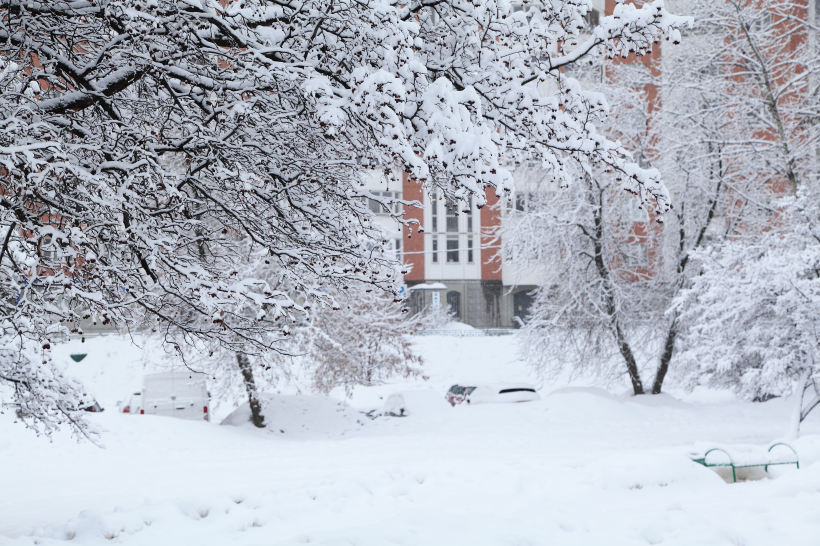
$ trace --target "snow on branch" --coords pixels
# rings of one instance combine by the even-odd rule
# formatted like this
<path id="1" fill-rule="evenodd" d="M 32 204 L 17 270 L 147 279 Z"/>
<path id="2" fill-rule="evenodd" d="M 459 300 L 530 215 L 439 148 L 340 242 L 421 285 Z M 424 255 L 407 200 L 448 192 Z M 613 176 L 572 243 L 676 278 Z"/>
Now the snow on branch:
<path id="1" fill-rule="evenodd" d="M 558 69 L 583 57 L 565 50 L 580 34 L 589 4 L 581 0 L 544 4 L 530 20 L 505 2 L 349 0 L 266 1 L 89 0 L 37 2 L 11 0 L 0 7 L 0 224 L 12 232 L 0 266 L 0 328 L 9 355 L 0 362 L 0 377 L 15 388 L 10 401 L 31 422 L 54 424 L 53 409 L 75 407 L 81 392 L 60 377 L 45 348 L 59 335 L 82 332 L 82 321 L 169 332 L 168 342 L 262 352 L 276 349 L 270 333 L 286 336 L 289 317 L 324 287 L 363 282 L 394 291 L 400 268 L 384 253 L 367 250 L 385 238 L 358 195 L 363 167 L 402 173 L 453 200 L 485 202 L 484 189 L 510 190 L 509 162 L 525 157 L 542 162 L 555 180 L 567 186 L 573 178 L 571 164 L 604 164 L 623 174 L 623 186 L 666 211 L 670 200 L 657 171 L 636 166 L 625 149 L 596 132 L 594 122 L 607 114 L 604 99 L 575 87 Z M 669 15 L 658 0 L 639 8 L 623 4 L 595 30 L 592 46 L 609 54 L 646 53 L 661 39 L 678 40 L 678 30 L 690 20 Z M 279 290 L 248 264 L 249 256 L 274 269 L 290 292 Z M 52 367 L 47 380 L 34 380 L 40 367 Z"/>

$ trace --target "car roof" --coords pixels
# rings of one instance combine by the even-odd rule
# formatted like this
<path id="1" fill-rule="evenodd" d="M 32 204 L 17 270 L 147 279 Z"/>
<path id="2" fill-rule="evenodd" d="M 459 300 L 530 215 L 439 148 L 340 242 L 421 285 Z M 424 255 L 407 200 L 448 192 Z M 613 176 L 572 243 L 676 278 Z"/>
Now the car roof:
<path id="1" fill-rule="evenodd" d="M 477 388 L 479 389 L 498 392 L 502 390 L 513 389 L 531 389 L 535 390 L 534 386 L 530 384 L 521 382 L 499 382 L 497 383 L 458 383 L 452 386 L 457 386 L 467 388 Z"/>

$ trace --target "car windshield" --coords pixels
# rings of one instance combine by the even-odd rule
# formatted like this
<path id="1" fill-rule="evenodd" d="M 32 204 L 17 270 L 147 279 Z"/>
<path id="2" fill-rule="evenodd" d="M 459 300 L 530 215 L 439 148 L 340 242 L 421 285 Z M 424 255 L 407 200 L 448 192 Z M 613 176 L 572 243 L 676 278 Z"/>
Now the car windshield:
<path id="1" fill-rule="evenodd" d="M 516 392 L 537 392 L 532 388 L 510 388 L 506 389 L 499 390 L 499 394 L 511 393 Z"/>

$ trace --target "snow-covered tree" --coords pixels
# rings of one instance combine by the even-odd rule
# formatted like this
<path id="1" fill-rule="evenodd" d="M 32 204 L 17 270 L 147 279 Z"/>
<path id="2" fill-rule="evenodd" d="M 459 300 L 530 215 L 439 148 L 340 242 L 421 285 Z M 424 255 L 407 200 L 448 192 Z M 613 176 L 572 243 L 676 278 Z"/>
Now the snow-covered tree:
<path id="1" fill-rule="evenodd" d="M 405 378 L 422 376 L 422 359 L 414 350 L 410 336 L 422 326 L 422 316 L 407 318 L 407 310 L 402 302 L 383 292 L 377 292 L 364 287 L 354 287 L 341 293 L 337 292 L 334 296 L 338 310 L 326 306 L 315 309 L 311 314 L 310 322 L 297 333 L 304 356 L 303 361 L 312 379 L 313 388 L 324 393 L 341 386 L 349 393 L 356 385 L 371 386 L 381 384 L 391 377 L 399 376 Z"/>
<path id="2" fill-rule="evenodd" d="M 15 390 L 8 404 L 26 407 L 26 417 L 50 430 L 58 413 L 83 428 L 72 409 L 82 390 L 65 380 L 46 355 L 54 332 L 80 331 L 84 319 L 131 328 L 172 326 L 186 343 L 268 351 L 265 318 L 286 317 L 316 295 L 319 284 L 342 286 L 361 281 L 393 290 L 397 271 L 388 261 L 370 254 L 366 242 L 383 238 L 359 197 L 372 197 L 357 184 L 365 166 L 405 173 L 428 188 L 438 187 L 453 202 L 485 201 L 484 188 L 510 188 L 502 157 L 529 156 L 549 168 L 551 177 L 566 185 L 574 162 L 605 164 L 622 174 L 622 185 L 667 209 L 668 198 L 657 171 L 634 165 L 623 147 L 598 134 L 593 123 L 607 112 L 604 98 L 563 77 L 561 70 L 600 50 L 610 58 L 632 51 L 642 55 L 661 39 L 679 40 L 678 28 L 689 21 L 666 13 L 660 0 L 638 7 L 620 2 L 583 43 L 576 43 L 590 4 L 585 0 L 544 3 L 531 18 L 502 1 L 307 0 L 293 1 L 70 0 L 55 2 L 10 1 L 0 7 L 0 223 L 6 231 L 0 264 L 2 344 L 15 354 L 0 361 L 0 380 Z M 239 273 L 245 238 L 288 278 L 299 298 Z"/>
<path id="3" fill-rule="evenodd" d="M 524 355 L 542 374 L 554 376 L 569 367 L 574 373 L 596 375 L 611 381 L 626 372 L 635 395 L 646 391 L 641 374 L 641 353 L 654 341 L 652 325 L 662 318 L 664 291 L 658 287 L 662 265 L 656 233 L 660 228 L 652 219 L 646 205 L 622 190 L 620 174 L 603 168 L 578 169 L 579 179 L 567 192 L 545 177 L 542 169 L 522 166 L 516 172 L 521 194 L 517 198 L 518 206 L 509 210 L 503 230 L 505 260 L 521 272 L 538 275 L 539 285 L 520 344 Z M 606 89 L 612 114 L 602 128 L 610 138 L 620 140 L 646 163 L 652 155 L 654 134 L 650 129 L 650 104 L 646 95 L 646 86 L 656 82 L 645 64 L 626 64 L 608 68 L 598 60 L 593 65 L 573 70 L 571 74 L 587 87 L 596 86 Z"/>
<path id="4" fill-rule="evenodd" d="M 264 412 L 261 393 L 285 383 L 291 383 L 325 393 L 337 387 L 344 387 L 348 392 L 356 385 L 377 385 L 394 376 L 420 376 L 421 359 L 414 351 L 408 336 L 418 330 L 428 318 L 425 314 L 409 318 L 403 302 L 390 292 L 362 283 L 352 283 L 343 289 L 326 286 L 283 320 L 263 318 L 264 332 L 258 333 L 253 343 L 238 337 L 228 346 L 216 340 L 201 340 L 186 339 L 188 330 L 169 325 L 151 332 L 153 338 L 160 337 L 168 349 L 169 361 L 178 366 L 180 358 L 190 367 L 205 373 L 210 381 L 212 396 L 220 401 L 248 399 L 253 424 L 261 429 L 269 422 L 276 422 L 276 416 Z M 299 297 L 293 287 L 280 273 L 249 252 L 246 276 L 265 279 L 275 290 Z M 309 378 L 307 385 L 299 379 Z M 372 252 L 379 253 L 381 249 L 373 248 Z M 228 323 L 236 319 L 227 316 Z"/>
<path id="5" fill-rule="evenodd" d="M 645 237 L 631 232 L 631 224 L 623 218 L 630 196 L 623 195 L 616 181 L 604 176 L 587 175 L 582 182 L 576 182 L 572 192 L 545 189 L 529 193 L 527 205 L 531 210 L 512 218 L 514 225 L 505 236 L 505 250 L 510 261 L 538 274 L 541 285 L 536 291 L 529 318 L 523 329 L 520 345 L 526 358 L 542 373 L 554 376 L 569 366 L 575 373 L 590 373 L 611 378 L 626 371 L 635 394 L 645 393 L 636 348 L 645 344 L 646 329 L 658 310 L 657 294 L 651 287 L 654 256 Z"/>
<path id="6" fill-rule="evenodd" d="M 677 206 L 672 217 L 680 227 L 679 234 L 670 222 L 664 232 L 669 260 L 677 265 L 678 275 L 673 281 L 673 297 L 701 272 L 696 261 L 691 260 L 691 254 L 707 245 L 718 246 L 729 237 L 733 248 L 742 248 L 744 241 L 755 246 L 758 236 L 780 223 L 778 198 L 784 194 L 791 194 L 817 172 L 816 151 L 820 136 L 816 126 L 820 118 L 820 64 L 813 50 L 818 31 L 806 22 L 805 6 L 789 2 L 741 2 L 731 0 L 724 2 L 689 2 L 697 20 L 696 33 L 681 48 L 671 51 L 665 67 L 667 92 L 662 119 L 664 149 L 658 165 L 664 173 Z M 675 350 L 676 339 L 681 330 L 675 306 L 666 315 L 667 328 L 653 390 L 658 393 Z"/>
<path id="7" fill-rule="evenodd" d="M 702 384 L 727 388 L 750 400 L 797 393 L 796 411 L 790 430 L 795 436 L 800 423 L 820 401 L 820 393 L 816 392 L 820 377 L 820 211 L 816 198 L 804 195 L 794 203 L 784 205 L 780 213 L 780 227 L 765 234 L 754 244 L 747 241 L 734 241 L 695 253 L 694 258 L 702 264 L 702 273 L 693 279 L 692 285 L 677 301 L 687 332 L 684 348 L 678 358 L 678 364 L 690 387 Z M 804 398 L 806 390 L 813 390 L 814 397 Z"/>
<path id="8" fill-rule="evenodd" d="M 660 393 L 684 332 L 673 301 L 700 272 L 699 261 L 691 259 L 694 251 L 730 238 L 738 245 L 752 240 L 776 222 L 777 198 L 816 169 L 818 102 L 818 65 L 808 46 L 813 30 L 794 17 L 794 6 L 781 2 L 729 2 L 684 2 L 680 8 L 695 14 L 696 26 L 682 46 L 665 50 L 660 64 L 652 68 L 639 63 L 572 71 L 585 87 L 605 85 L 614 111 L 603 131 L 611 138 L 624 138 L 628 148 L 641 152 L 641 158 L 662 171 L 674 204 L 662 227 L 648 227 L 649 215 L 637 219 L 633 213 L 638 205 L 609 194 L 606 173 L 588 171 L 593 196 L 582 200 L 578 191 L 562 197 L 563 205 L 548 197 L 543 207 L 511 215 L 508 258 L 525 255 L 524 264 L 531 269 L 535 263 L 543 278 L 524 342 L 540 370 L 556 372 L 568 363 L 579 369 L 606 375 L 626 369 L 636 392 Z M 657 102 L 642 110 L 629 95 L 651 85 L 659 89 Z M 627 246 L 639 247 L 642 265 L 625 267 L 619 257 Z M 564 353 L 575 357 L 557 359 L 541 347 L 564 343 Z M 574 325 L 570 310 L 583 307 L 586 328 Z M 638 355 L 643 355 L 645 371 L 642 375 Z M 624 223 L 633 228 L 615 229 Z"/>

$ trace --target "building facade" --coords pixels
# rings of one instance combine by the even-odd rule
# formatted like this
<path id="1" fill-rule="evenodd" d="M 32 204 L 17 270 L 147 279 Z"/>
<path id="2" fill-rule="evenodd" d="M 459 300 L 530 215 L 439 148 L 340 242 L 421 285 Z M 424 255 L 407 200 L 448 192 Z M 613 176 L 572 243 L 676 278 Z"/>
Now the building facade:
<path id="1" fill-rule="evenodd" d="M 404 217 L 418 221 L 423 230 L 414 224 L 400 226 L 379 203 L 369 200 L 370 207 L 387 234 L 398 259 L 405 265 L 404 283 L 412 313 L 424 310 L 447 309 L 454 319 L 478 328 L 514 328 L 522 323 L 513 317 L 526 318 L 534 285 L 526 279 L 516 279 L 511 269 L 501 261 L 501 242 L 498 233 L 504 211 L 492 188 L 487 196 L 487 205 L 480 209 L 472 201 L 468 212 L 449 206 L 438 194 L 428 195 L 419 184 L 409 181 L 406 175 L 395 181 L 386 181 L 374 172 L 365 179 L 365 189 L 375 196 L 420 202 L 424 207 L 405 206 Z"/>

